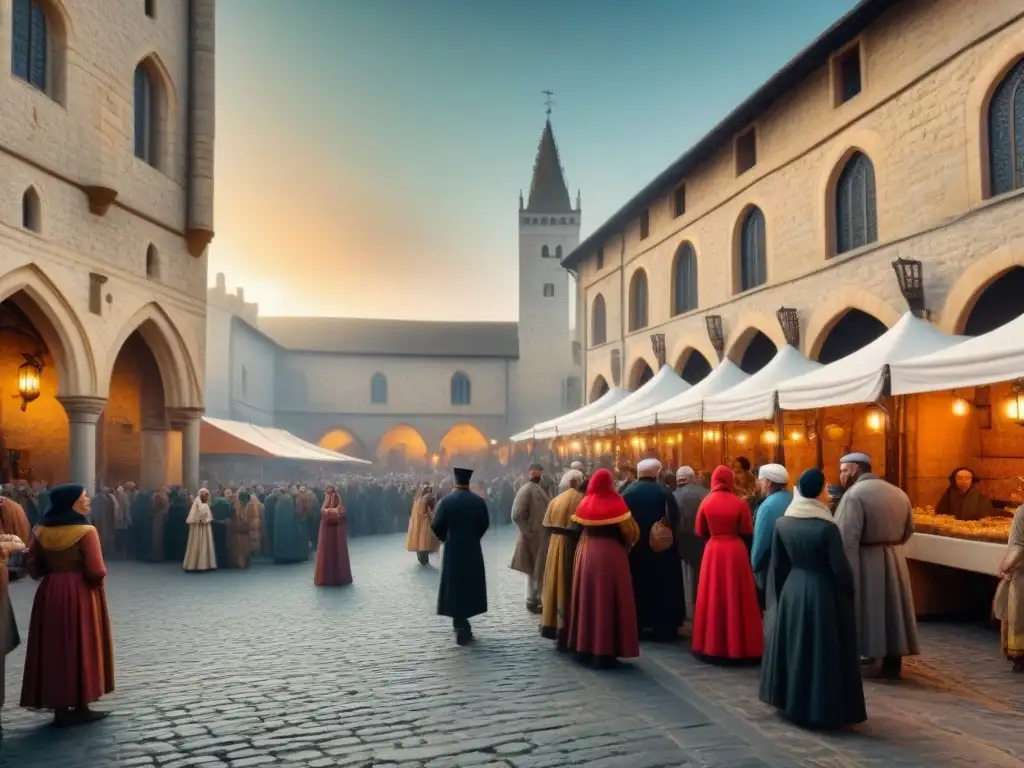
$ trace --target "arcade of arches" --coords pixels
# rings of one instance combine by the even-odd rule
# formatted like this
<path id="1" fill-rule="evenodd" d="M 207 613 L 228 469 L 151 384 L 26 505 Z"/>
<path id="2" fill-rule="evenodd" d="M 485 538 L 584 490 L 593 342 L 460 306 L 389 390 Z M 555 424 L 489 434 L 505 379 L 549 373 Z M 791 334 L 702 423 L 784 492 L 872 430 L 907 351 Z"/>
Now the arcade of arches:
<path id="1" fill-rule="evenodd" d="M 65 350 L 62 345 L 69 334 L 58 333 L 41 304 L 25 291 L 18 291 L 0 302 L 0 480 L 57 483 L 75 481 L 93 490 L 98 486 L 134 482 L 144 489 L 183 482 L 193 488 L 199 485 L 199 421 L 202 410 L 169 407 L 157 354 L 146 338 L 159 339 L 163 331 L 147 318 L 124 340 L 111 369 L 107 397 L 76 394 L 74 378 L 77 350 Z M 78 389 L 88 391 L 89 382 L 77 381 Z"/>
<path id="2" fill-rule="evenodd" d="M 394 468 L 422 465 L 429 463 L 446 464 L 460 458 L 478 458 L 491 452 L 496 442 L 489 440 L 483 432 L 472 424 L 460 423 L 450 428 L 439 441 L 436 451 L 432 451 L 427 441 L 418 430 L 407 424 L 397 424 L 388 429 L 379 440 L 375 456 L 368 455 L 358 437 L 347 429 L 335 428 L 326 433 L 319 441 L 320 447 L 362 458 L 380 458 L 388 466 Z"/>

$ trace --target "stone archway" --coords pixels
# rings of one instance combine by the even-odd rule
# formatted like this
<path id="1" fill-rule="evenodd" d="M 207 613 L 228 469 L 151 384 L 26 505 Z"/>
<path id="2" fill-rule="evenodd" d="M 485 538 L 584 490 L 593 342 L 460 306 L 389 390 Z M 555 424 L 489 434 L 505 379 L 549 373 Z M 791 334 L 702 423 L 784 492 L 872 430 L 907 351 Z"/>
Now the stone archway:
<path id="1" fill-rule="evenodd" d="M 1011 285 L 1016 281 L 1015 270 L 1024 267 L 1024 240 L 1018 240 L 998 248 L 970 265 L 953 285 L 946 299 L 939 324 L 940 329 L 948 333 L 959 334 L 965 333 L 969 320 L 990 287 L 995 287 L 994 294 L 1001 294 L 1005 286 Z M 1020 306 L 1020 297 L 1016 297 L 1004 310 L 994 307 L 982 309 L 983 315 L 991 313 L 989 323 L 996 322 L 998 313 L 1020 315 L 1014 308 Z M 981 327 L 980 320 L 975 320 L 971 326 L 976 329 Z M 1003 277 L 1010 279 L 1003 284 Z"/>
<path id="2" fill-rule="evenodd" d="M 349 430 L 341 427 L 336 427 L 326 432 L 318 441 L 319 446 L 328 450 L 359 458 L 371 458 L 362 441 L 358 436 Z"/>
<path id="3" fill-rule="evenodd" d="M 692 386 L 698 383 L 711 373 L 713 366 L 700 350 L 693 348 L 687 348 L 677 359 L 675 369 L 682 379 Z"/>
<path id="4" fill-rule="evenodd" d="M 884 334 L 888 329 L 884 323 L 873 315 L 856 308 L 850 308 L 841 313 L 820 343 L 817 357 L 817 361 L 823 364 L 829 364 L 845 357 L 868 345 Z"/>
<path id="5" fill-rule="evenodd" d="M 1024 267 L 1015 266 L 1003 272 L 979 292 L 973 306 L 963 319 L 962 334 L 969 336 L 977 336 L 993 330 L 1014 320 L 1024 313 Z"/>
<path id="6" fill-rule="evenodd" d="M 439 446 L 442 455 L 450 462 L 460 457 L 469 458 L 478 458 L 488 452 L 491 446 L 489 440 L 476 426 L 466 423 L 455 424 L 441 439 Z"/>
<path id="7" fill-rule="evenodd" d="M 397 424 L 388 429 L 381 437 L 377 447 L 377 455 L 393 468 L 422 465 L 429 461 L 427 443 L 421 434 L 414 428 L 407 424 Z"/>
<path id="8" fill-rule="evenodd" d="M 629 389 L 634 391 L 640 388 L 653 378 L 654 372 L 645 359 L 639 358 L 631 365 L 628 379 Z"/>
<path id="9" fill-rule="evenodd" d="M 876 319 L 889 329 L 898 322 L 902 314 L 881 299 L 856 286 L 846 285 L 828 296 L 828 301 L 820 306 L 810 315 L 803 335 L 806 340 L 805 347 L 805 355 L 812 360 L 818 360 L 825 341 L 834 327 L 850 310 L 857 310 Z"/>
<path id="10" fill-rule="evenodd" d="M 588 400 L 588 403 L 594 402 L 607 393 L 610 388 L 608 383 L 604 376 L 598 375 L 592 383 Z"/>

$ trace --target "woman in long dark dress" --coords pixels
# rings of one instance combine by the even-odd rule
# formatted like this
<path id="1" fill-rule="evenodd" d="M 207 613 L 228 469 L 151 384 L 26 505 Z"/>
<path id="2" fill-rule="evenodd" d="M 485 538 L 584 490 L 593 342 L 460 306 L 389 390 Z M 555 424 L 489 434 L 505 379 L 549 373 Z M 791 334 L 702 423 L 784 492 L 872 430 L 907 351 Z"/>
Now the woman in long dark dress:
<path id="1" fill-rule="evenodd" d="M 857 648 L 853 574 L 843 549 L 842 539 L 827 507 L 817 499 L 824 487 L 824 475 L 816 468 L 802 473 L 793 500 L 782 518 L 777 521 L 773 538 L 771 564 L 776 604 L 765 618 L 767 630 L 760 680 L 760 699 L 779 709 L 786 718 L 803 727 L 832 728 L 867 720 Z"/>
<path id="2" fill-rule="evenodd" d="M 318 533 L 319 546 L 316 555 L 314 582 L 315 586 L 343 586 L 353 583 L 347 540 L 347 515 L 338 493 L 333 485 L 328 485 L 321 512 L 318 516 L 320 520 L 320 529 Z"/>

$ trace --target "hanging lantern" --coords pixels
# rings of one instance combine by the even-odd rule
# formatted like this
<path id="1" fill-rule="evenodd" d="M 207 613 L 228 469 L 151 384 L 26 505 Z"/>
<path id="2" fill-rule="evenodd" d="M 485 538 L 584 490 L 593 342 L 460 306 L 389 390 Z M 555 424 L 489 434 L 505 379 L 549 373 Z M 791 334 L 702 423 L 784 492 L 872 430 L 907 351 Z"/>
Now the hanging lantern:
<path id="1" fill-rule="evenodd" d="M 771 429 L 765 429 L 761 436 L 762 442 L 766 445 L 776 445 L 778 441 L 778 436 L 775 430 Z"/>
<path id="2" fill-rule="evenodd" d="M 1008 417 L 1019 425 L 1024 427 L 1024 379 L 1017 379 L 1011 385 L 1011 394 L 1006 406 L 1006 412 Z"/>
<path id="3" fill-rule="evenodd" d="M 874 432 L 880 432 L 884 424 L 884 418 L 881 412 L 875 409 L 871 409 L 866 416 L 866 422 L 868 429 Z"/>
<path id="4" fill-rule="evenodd" d="M 965 398 L 959 396 L 953 397 L 952 406 L 952 411 L 953 415 L 960 417 L 966 416 L 970 410 L 969 404 Z"/>
<path id="5" fill-rule="evenodd" d="M 31 355 L 23 353 L 24 362 L 18 369 L 18 392 L 22 400 L 21 411 L 26 411 L 29 403 L 34 401 L 40 396 L 41 388 L 41 373 L 44 366 L 38 358 Z"/>

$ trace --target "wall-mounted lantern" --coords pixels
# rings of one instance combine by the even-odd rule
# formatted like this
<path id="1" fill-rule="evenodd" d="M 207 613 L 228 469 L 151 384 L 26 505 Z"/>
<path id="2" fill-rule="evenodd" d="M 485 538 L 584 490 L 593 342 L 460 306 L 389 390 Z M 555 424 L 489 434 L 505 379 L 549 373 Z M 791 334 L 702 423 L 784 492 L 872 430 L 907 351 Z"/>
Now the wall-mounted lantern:
<path id="1" fill-rule="evenodd" d="M 21 354 L 25 361 L 18 369 L 18 393 L 22 400 L 21 410 L 26 412 L 28 404 L 34 401 L 40 396 L 41 388 L 41 375 L 44 365 L 39 357 L 25 353 Z"/>

